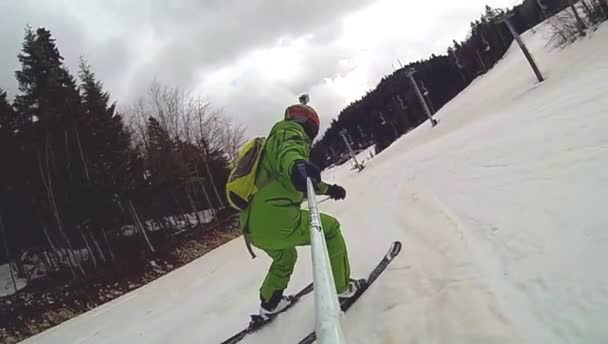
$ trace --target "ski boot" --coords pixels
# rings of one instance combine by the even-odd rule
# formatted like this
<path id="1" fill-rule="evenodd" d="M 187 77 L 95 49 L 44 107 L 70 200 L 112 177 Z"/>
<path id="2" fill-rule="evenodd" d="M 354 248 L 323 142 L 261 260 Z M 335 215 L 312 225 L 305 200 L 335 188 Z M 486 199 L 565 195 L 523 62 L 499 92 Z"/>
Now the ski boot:
<path id="1" fill-rule="evenodd" d="M 259 315 L 263 320 L 268 320 L 274 317 L 285 310 L 290 306 L 293 301 L 291 297 L 283 295 L 283 291 L 276 291 L 266 303 L 261 297 L 261 304 L 260 308 Z"/>
<path id="2" fill-rule="evenodd" d="M 338 293 L 338 297 L 340 304 L 349 299 L 356 296 L 361 293 L 363 289 L 367 284 L 367 279 L 350 279 L 347 287 L 342 293 Z"/>

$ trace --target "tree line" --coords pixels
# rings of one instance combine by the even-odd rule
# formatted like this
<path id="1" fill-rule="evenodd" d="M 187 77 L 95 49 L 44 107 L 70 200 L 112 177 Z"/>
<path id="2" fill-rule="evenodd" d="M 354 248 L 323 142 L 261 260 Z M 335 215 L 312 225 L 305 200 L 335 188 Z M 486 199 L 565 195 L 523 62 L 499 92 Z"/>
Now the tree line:
<path id="1" fill-rule="evenodd" d="M 227 178 L 229 163 L 243 140 L 243 128 L 235 124 L 203 98 L 154 82 L 142 97 L 119 111 L 89 65 L 82 58 L 76 78 L 67 69 L 51 32 L 44 28 L 27 28 L 21 51 L 17 56 L 22 67 L 14 73 L 20 90 L 12 100 L 0 89 L 0 217 L 1 242 L 0 263 L 11 261 L 22 275 L 28 275 L 23 266 L 25 257 L 32 253 L 51 271 L 69 272 L 75 277 L 82 276 L 104 264 L 119 260 L 124 255 L 154 251 L 157 243 L 182 230 L 219 220 L 226 212 L 223 186 Z"/>
<path id="2" fill-rule="evenodd" d="M 447 50 L 446 54 L 438 55 L 433 54 L 430 58 L 412 63 L 402 67 L 383 77 L 375 89 L 369 91 L 360 99 L 351 103 L 342 110 L 321 139 L 313 146 L 312 157 L 315 163 L 324 168 L 347 160 L 347 149 L 341 136 L 343 131 L 355 149 L 362 149 L 374 145 L 377 153 L 383 150 L 398 138 L 427 120 L 425 112 L 405 71 L 413 66 L 416 70 L 415 78 L 433 114 L 468 86 L 476 77 L 485 73 L 503 58 L 514 39 L 506 25 L 500 21 L 507 11 L 486 6 L 485 11 L 478 20 L 471 23 L 471 30 L 465 40 L 461 42 L 454 40 L 452 45 Z M 553 34 L 559 43 L 569 42 L 584 33 L 583 21 L 595 23 L 605 20 L 608 15 L 608 0 L 584 0 L 577 3 L 571 0 L 525 0 L 522 4 L 515 7 L 509 12 L 514 15 L 511 20 L 518 31 L 523 32 L 535 26 L 546 19 L 566 9 L 569 9 L 552 19 Z"/>

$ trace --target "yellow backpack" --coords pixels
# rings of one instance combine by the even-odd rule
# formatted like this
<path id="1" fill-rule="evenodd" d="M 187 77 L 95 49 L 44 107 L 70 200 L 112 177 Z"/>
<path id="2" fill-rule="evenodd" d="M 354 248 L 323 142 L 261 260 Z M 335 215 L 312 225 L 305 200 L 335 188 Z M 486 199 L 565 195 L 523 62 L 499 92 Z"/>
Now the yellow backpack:
<path id="1" fill-rule="evenodd" d="M 245 143 L 239 151 L 237 158 L 230 173 L 226 186 L 226 197 L 231 206 L 237 210 L 243 210 L 247 208 L 253 196 L 258 190 L 255 183 L 258 168 L 264 148 L 266 139 L 262 137 L 258 137 Z"/>

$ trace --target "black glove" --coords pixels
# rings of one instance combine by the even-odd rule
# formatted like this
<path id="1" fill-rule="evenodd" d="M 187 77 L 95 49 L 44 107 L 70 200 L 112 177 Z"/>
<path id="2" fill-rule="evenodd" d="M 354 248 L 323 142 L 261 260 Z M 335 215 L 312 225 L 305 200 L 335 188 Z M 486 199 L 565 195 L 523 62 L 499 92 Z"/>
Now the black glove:
<path id="1" fill-rule="evenodd" d="M 345 199 L 346 195 L 346 190 L 341 186 L 335 184 L 333 185 L 329 185 L 327 191 L 327 195 L 332 199 L 337 200 L 341 200 Z"/>
<path id="2" fill-rule="evenodd" d="M 295 189 L 306 194 L 307 188 L 307 178 L 310 178 L 316 191 L 318 191 L 318 186 L 321 180 L 320 169 L 315 165 L 307 161 L 301 160 L 295 163 L 292 169 L 292 173 L 291 177 L 293 186 L 294 185 Z"/>

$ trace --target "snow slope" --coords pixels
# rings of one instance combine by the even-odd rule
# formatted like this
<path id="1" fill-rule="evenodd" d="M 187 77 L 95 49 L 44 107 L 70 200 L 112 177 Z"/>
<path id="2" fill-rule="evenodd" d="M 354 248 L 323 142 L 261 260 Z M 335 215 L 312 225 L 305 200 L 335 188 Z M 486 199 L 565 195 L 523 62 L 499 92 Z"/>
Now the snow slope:
<path id="1" fill-rule="evenodd" d="M 608 260 L 608 214 L 605 209 L 608 193 L 608 25 L 603 25 L 595 33 L 563 51 L 546 48 L 543 27 L 523 35 L 548 80 L 539 86 L 518 48 L 513 46 L 501 63 L 474 83 L 438 113 L 440 125 L 433 129 L 426 123 L 371 160 L 362 174 L 349 170 L 348 164 L 326 173 L 326 179 L 344 184 L 349 192 L 347 201 L 322 203 L 322 208 L 341 219 L 355 275 L 364 275 L 383 254 L 390 240 L 403 240 L 406 250 L 341 321 L 350 343 L 608 343 L 608 275 L 604 266 Z M 270 262 L 263 256 L 251 262 L 241 240 L 236 240 L 146 286 L 24 342 L 30 343 L 218 343 L 245 325 L 249 313 L 257 310 L 257 289 Z M 245 339 L 243 343 L 294 343 L 314 327 L 312 296 L 308 297 L 266 329 Z M 311 280 L 309 249 L 304 247 L 289 290 L 296 290 Z"/>

